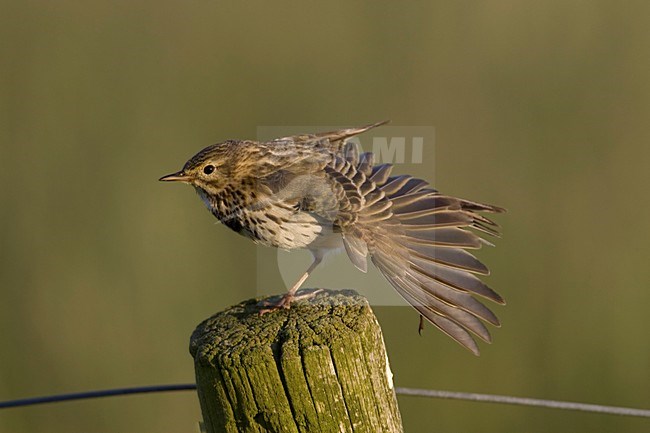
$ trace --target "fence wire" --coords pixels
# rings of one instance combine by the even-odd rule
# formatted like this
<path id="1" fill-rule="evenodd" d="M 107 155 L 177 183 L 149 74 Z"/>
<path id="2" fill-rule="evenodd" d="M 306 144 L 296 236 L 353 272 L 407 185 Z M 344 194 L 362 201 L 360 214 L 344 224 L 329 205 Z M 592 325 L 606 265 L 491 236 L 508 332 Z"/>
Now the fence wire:
<path id="1" fill-rule="evenodd" d="M 604 414 L 650 418 L 650 410 L 621 407 L 572 402 L 531 398 L 486 394 L 457 392 L 434 390 L 396 387 L 396 393 L 400 395 L 460 400 L 506 404 L 557 409 L 579 411 Z"/>
<path id="2" fill-rule="evenodd" d="M 447 399 L 452 399 L 469 401 L 516 405 L 578 411 L 614 415 L 650 418 L 650 410 L 572 402 L 487 394 L 457 392 L 401 387 L 394 389 L 398 395 Z M 196 384 L 171 384 L 167 385 L 160 385 L 102 390 L 37 397 L 0 402 L 0 409 L 22 407 L 50 403 L 107 397 L 139 394 L 196 390 Z"/>

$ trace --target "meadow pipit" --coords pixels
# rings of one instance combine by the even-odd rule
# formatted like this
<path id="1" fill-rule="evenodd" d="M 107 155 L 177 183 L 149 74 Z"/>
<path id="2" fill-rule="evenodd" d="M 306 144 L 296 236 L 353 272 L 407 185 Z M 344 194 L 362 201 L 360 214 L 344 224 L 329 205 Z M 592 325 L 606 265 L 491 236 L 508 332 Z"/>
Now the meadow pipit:
<path id="1" fill-rule="evenodd" d="M 300 287 L 329 251 L 344 249 L 352 262 L 359 270 L 366 272 L 368 257 L 404 299 L 431 323 L 475 354 L 480 352 L 470 332 L 488 343 L 492 339 L 483 321 L 499 326 L 498 318 L 472 295 L 477 295 L 503 305 L 503 299 L 479 279 L 475 274 L 488 275 L 488 268 L 467 251 L 489 243 L 475 233 L 498 235 L 495 222 L 480 214 L 504 212 L 502 208 L 440 194 L 423 180 L 406 175 L 391 175 L 392 164 L 374 164 L 372 153 L 360 153 L 357 145 L 348 139 L 386 122 L 323 133 L 285 137 L 266 142 L 231 140 L 206 147 L 186 162 L 181 171 L 162 177 L 160 181 L 178 181 L 192 185 L 214 216 L 231 229 L 263 245 L 286 249 L 308 248 L 313 256 L 313 263 L 274 307 L 288 307 Z"/>

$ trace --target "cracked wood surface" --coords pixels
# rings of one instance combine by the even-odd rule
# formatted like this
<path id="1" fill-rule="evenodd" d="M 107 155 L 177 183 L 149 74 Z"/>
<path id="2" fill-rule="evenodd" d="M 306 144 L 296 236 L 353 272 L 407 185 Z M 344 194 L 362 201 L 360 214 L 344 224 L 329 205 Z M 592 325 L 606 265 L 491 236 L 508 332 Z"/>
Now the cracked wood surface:
<path id="1" fill-rule="evenodd" d="M 380 327 L 366 299 L 352 291 L 326 291 L 320 292 L 309 300 L 296 301 L 289 310 L 280 310 L 259 316 L 256 298 L 245 301 L 213 316 L 199 325 L 191 336 L 190 351 L 194 359 L 199 398 L 207 433 L 226 432 L 284 432 L 295 433 L 318 432 L 403 432 Z"/>

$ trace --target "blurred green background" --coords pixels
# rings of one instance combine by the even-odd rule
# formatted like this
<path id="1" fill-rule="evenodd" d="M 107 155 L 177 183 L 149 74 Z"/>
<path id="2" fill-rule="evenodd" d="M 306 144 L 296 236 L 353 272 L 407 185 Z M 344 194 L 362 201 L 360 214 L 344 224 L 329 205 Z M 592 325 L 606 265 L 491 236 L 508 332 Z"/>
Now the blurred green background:
<path id="1" fill-rule="evenodd" d="M 215 312 L 255 293 L 256 250 L 252 243 L 219 226 L 190 189 L 156 182 L 205 145 L 229 138 L 254 138 L 259 125 L 356 125 L 390 118 L 394 125 L 434 125 L 436 133 L 435 163 L 427 152 L 424 164 L 397 168 L 430 179 L 444 192 L 505 206 L 510 212 L 498 218 L 505 234 L 496 247 L 479 252 L 494 272 L 488 281 L 508 299 L 508 307 L 495 307 L 504 324 L 478 359 L 430 327 L 418 337 L 416 312 L 402 307 L 377 307 L 397 385 L 463 391 L 485 392 L 639 407 L 650 407 L 650 269 L 648 175 L 650 164 L 650 4 L 646 2 L 581 1 L 515 2 L 331 2 L 306 5 L 298 2 L 136 1 L 3 1 L 0 25 L 0 400 L 101 388 L 193 381 L 193 365 L 186 346 L 194 325 Z M 194 393 L 188 392 L 69 403 L 0 411 L 0 432 L 194 432 L 201 413 Z M 399 397 L 407 432 L 526 431 L 640 432 L 650 429 L 649 421 L 551 410 Z"/>

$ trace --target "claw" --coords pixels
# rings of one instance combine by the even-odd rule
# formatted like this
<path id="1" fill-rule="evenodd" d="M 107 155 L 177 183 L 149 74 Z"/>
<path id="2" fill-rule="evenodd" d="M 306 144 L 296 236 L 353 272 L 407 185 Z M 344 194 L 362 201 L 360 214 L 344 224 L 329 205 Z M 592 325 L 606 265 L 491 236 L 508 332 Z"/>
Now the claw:
<path id="1" fill-rule="evenodd" d="M 289 309 L 292 302 L 299 300 L 309 299 L 313 297 L 318 293 L 322 291 L 322 289 L 318 289 L 314 290 L 306 290 L 299 294 L 294 294 L 289 292 L 283 295 L 279 300 L 275 301 L 268 299 L 263 300 L 259 302 L 257 306 L 262 307 L 259 311 L 259 316 L 281 309 Z"/>

